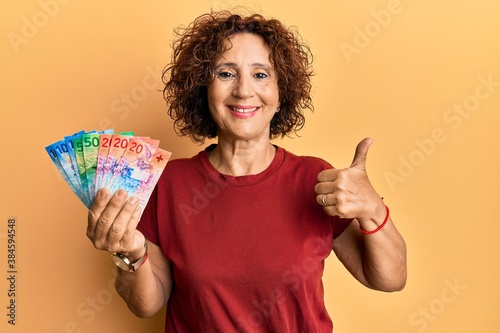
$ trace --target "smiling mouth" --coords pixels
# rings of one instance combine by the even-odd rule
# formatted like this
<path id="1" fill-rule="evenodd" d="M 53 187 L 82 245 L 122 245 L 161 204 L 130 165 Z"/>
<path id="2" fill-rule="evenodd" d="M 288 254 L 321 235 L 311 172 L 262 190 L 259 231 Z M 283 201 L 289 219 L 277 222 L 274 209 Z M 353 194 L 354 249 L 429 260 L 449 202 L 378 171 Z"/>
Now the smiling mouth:
<path id="1" fill-rule="evenodd" d="M 258 107 L 248 108 L 238 108 L 229 106 L 228 108 L 232 111 L 239 113 L 251 113 L 257 111 Z"/>

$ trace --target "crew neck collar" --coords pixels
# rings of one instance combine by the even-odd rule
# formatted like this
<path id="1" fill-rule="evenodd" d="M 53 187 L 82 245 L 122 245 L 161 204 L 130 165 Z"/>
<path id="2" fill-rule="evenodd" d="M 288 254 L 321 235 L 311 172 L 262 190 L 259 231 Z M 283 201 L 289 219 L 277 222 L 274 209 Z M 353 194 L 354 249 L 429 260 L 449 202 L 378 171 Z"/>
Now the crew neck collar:
<path id="1" fill-rule="evenodd" d="M 208 157 L 208 153 L 216 147 L 216 144 L 212 144 L 199 153 L 200 160 L 203 167 L 207 172 L 215 181 L 234 186 L 247 186 L 256 184 L 261 182 L 268 178 L 278 170 L 282 163 L 285 155 L 283 148 L 276 146 L 276 153 L 270 165 L 263 171 L 259 173 L 250 175 L 238 176 L 227 175 L 220 172 L 211 164 Z"/>

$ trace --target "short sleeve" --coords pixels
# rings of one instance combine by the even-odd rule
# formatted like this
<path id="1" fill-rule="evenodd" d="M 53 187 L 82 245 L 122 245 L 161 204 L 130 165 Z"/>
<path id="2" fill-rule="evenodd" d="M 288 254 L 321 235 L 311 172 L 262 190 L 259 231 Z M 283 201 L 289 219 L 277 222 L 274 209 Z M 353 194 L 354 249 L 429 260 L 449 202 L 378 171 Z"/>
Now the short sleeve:
<path id="1" fill-rule="evenodd" d="M 155 187 L 143 212 L 138 225 L 137 228 L 145 237 L 146 239 L 159 246 L 160 240 L 159 242 L 158 221 L 157 217 L 158 197 L 158 189 L 159 188 Z"/>
<path id="2" fill-rule="evenodd" d="M 333 237 L 334 239 L 341 235 L 350 224 L 353 220 L 354 219 L 343 219 L 336 216 L 335 215 L 332 219 L 333 231 Z"/>

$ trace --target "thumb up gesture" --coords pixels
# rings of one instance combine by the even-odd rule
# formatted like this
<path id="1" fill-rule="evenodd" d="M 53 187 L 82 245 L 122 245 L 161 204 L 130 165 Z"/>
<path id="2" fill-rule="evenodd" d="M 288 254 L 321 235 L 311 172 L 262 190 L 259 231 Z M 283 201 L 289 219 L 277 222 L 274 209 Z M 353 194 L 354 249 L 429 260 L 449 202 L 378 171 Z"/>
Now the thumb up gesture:
<path id="1" fill-rule="evenodd" d="M 369 138 L 365 138 L 357 145 L 352 163 L 349 168 L 341 169 L 331 169 L 322 171 L 318 175 L 318 182 L 315 187 L 318 204 L 322 205 L 324 210 L 328 215 L 335 216 L 342 218 L 355 218 L 362 224 L 366 221 L 381 216 L 385 216 L 385 207 L 380 196 L 377 193 L 369 181 L 366 170 L 366 162 L 368 150 L 373 140 Z"/>

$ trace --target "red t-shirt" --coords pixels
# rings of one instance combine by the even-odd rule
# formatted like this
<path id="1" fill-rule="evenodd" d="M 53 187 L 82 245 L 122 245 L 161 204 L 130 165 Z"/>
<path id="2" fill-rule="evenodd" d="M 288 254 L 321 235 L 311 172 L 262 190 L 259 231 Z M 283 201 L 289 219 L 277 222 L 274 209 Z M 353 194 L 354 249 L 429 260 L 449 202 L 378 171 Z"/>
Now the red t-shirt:
<path id="1" fill-rule="evenodd" d="M 300 157 L 277 147 L 275 158 L 266 170 L 256 175 L 235 177 L 221 174 L 210 164 L 206 150 L 189 159 L 180 159 L 169 162 L 143 214 L 138 228 L 148 240 L 158 245 L 167 259 L 172 262 L 174 284 L 167 308 L 165 332 L 332 332 L 333 324 L 325 308 L 322 279 L 324 260 L 332 251 L 333 241 L 351 222 L 328 216 L 317 202 L 314 189 L 319 171 L 332 167 L 327 162 L 315 157 Z"/>

